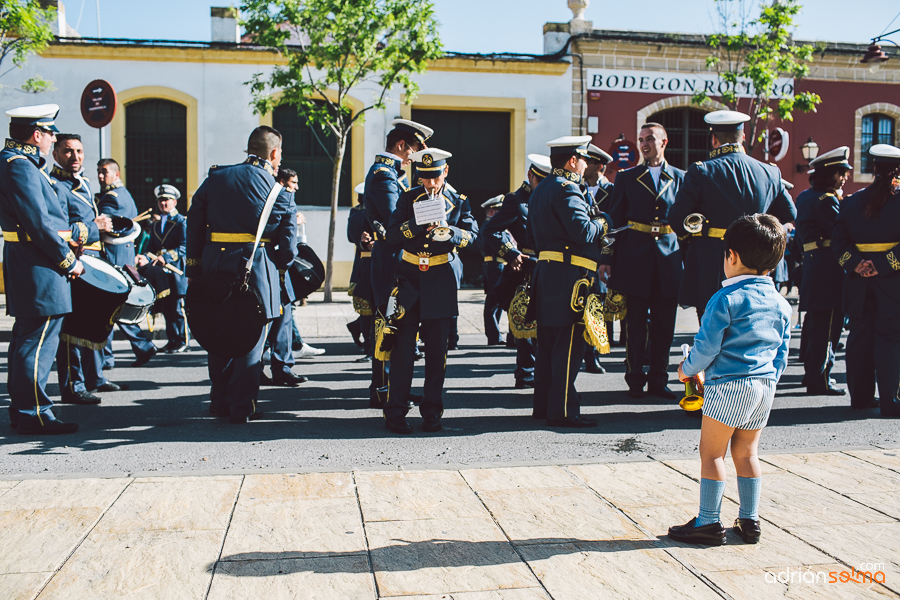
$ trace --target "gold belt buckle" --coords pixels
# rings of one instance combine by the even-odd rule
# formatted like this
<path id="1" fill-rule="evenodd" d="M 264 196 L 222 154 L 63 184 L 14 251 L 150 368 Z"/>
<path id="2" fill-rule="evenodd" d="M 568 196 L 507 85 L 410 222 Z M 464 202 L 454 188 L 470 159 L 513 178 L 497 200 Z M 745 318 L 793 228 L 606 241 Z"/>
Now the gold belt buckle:
<path id="1" fill-rule="evenodd" d="M 428 270 L 430 266 L 430 254 L 424 253 L 419 253 L 419 259 L 418 266 L 420 270 L 424 272 Z"/>

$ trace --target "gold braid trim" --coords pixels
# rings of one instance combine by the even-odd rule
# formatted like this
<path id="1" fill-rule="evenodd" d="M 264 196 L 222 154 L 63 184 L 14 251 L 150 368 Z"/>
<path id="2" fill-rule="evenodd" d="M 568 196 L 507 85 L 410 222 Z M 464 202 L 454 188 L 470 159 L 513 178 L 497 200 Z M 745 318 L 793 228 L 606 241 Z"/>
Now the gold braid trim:
<path id="1" fill-rule="evenodd" d="M 852 255 L 848 252 L 846 252 L 840 257 L 839 261 L 839 265 L 842 267 L 848 262 Z"/>
<path id="2" fill-rule="evenodd" d="M 525 284 L 518 287 L 508 311 L 508 319 L 511 332 L 516 339 L 528 339 L 537 337 L 537 326 L 536 321 L 526 321 L 526 316 L 530 299 Z"/>
<path id="3" fill-rule="evenodd" d="M 76 337 L 65 333 L 60 333 L 60 340 L 66 342 L 95 351 L 99 351 L 106 347 L 108 340 L 105 340 L 101 343 L 95 343 L 85 339 Z"/>
<path id="4" fill-rule="evenodd" d="M 350 283 L 349 287 L 348 288 L 347 294 L 352 297 L 354 296 L 354 292 L 357 285 L 356 283 Z"/>
<path id="5" fill-rule="evenodd" d="M 354 311 L 358 314 L 362 316 L 369 316 L 373 314 L 373 310 L 371 304 L 366 300 L 362 298 L 357 297 L 353 297 L 353 305 Z"/>
<path id="6" fill-rule="evenodd" d="M 202 259 L 200 258 L 195 259 L 193 258 L 189 258 L 187 259 L 186 260 L 186 266 L 189 267 L 198 266 L 198 267 L 202 265 Z"/>
<path id="7" fill-rule="evenodd" d="M 409 225 L 409 220 L 401 225 L 401 231 L 404 236 L 408 239 L 410 239 L 414 238 L 414 236 L 410 230 Z"/>
<path id="8" fill-rule="evenodd" d="M 76 260 L 74 253 L 70 249 L 67 254 L 64 260 L 59 263 L 59 267 L 64 270 L 68 270 L 75 264 Z"/>
<path id="9" fill-rule="evenodd" d="M 603 303 L 597 294 L 590 294 L 585 302 L 584 315 L 585 330 L 583 336 L 586 342 L 592 346 L 601 354 L 609 354 L 611 350 L 605 323 Z"/>
<path id="10" fill-rule="evenodd" d="M 603 308 L 604 320 L 609 321 L 613 321 L 624 320 L 627 312 L 627 300 L 624 294 L 608 289 L 606 298 L 603 304 Z"/>

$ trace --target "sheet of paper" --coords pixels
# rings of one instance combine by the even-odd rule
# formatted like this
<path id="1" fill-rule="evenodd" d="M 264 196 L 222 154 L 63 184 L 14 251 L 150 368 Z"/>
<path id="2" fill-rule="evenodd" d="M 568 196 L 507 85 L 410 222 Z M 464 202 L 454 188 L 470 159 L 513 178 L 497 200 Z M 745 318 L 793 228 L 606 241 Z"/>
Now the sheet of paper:
<path id="1" fill-rule="evenodd" d="M 441 221 L 446 219 L 445 202 L 443 196 L 438 196 L 437 198 L 418 201 L 413 203 L 413 207 L 416 224 L 421 226 Z"/>

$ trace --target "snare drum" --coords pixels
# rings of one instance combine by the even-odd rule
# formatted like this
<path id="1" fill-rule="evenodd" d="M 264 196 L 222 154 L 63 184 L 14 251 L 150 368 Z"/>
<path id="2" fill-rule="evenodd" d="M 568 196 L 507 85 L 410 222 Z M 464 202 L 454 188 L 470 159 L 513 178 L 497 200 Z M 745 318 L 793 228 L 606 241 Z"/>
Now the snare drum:
<path id="1" fill-rule="evenodd" d="M 62 328 L 61 339 L 73 344 L 98 350 L 105 346 L 109 335 L 120 311 L 128 298 L 132 287 L 127 278 L 110 263 L 97 257 L 83 255 L 80 259 L 84 267 L 84 273 L 72 282 L 71 287 L 73 312 L 65 317 Z"/>
<path id="2" fill-rule="evenodd" d="M 141 323 L 149 313 L 156 300 L 156 292 L 152 286 L 145 280 L 141 281 L 132 285 L 128 298 L 121 310 L 117 321 L 118 323 L 135 325 Z"/>

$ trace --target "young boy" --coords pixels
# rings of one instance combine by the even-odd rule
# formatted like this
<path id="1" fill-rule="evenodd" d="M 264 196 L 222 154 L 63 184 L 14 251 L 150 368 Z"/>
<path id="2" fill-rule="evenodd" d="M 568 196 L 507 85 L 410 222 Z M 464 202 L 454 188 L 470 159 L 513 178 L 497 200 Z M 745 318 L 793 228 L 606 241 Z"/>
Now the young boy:
<path id="1" fill-rule="evenodd" d="M 771 215 L 757 214 L 739 218 L 728 229 L 724 237 L 725 250 L 723 287 L 709 301 L 691 352 L 678 368 L 679 380 L 685 381 L 705 370 L 705 389 L 699 450 L 702 461 L 699 516 L 684 525 L 669 528 L 668 537 L 678 541 L 707 545 L 721 545 L 726 543 L 726 531 L 719 519 L 726 478 L 724 461 L 729 442 L 738 478 L 740 512 L 733 529 L 747 543 L 758 543 L 760 536 L 758 509 L 760 494 L 760 467 L 757 453 L 760 434 L 768 419 L 777 383 L 786 366 L 792 310 L 787 301 L 780 295 L 768 274 L 778 265 L 785 251 L 786 233 L 780 222 Z"/>

